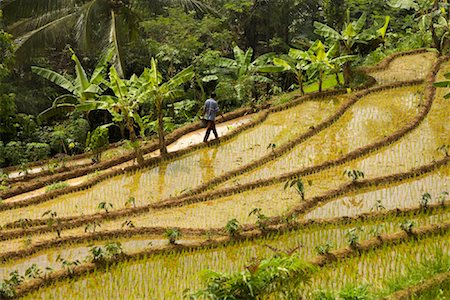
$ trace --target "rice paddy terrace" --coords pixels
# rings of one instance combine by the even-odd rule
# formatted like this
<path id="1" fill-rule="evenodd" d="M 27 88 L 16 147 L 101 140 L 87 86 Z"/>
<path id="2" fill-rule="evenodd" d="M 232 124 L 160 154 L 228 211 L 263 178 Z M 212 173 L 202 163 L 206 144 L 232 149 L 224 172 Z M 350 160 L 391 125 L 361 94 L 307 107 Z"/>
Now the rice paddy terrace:
<path id="1" fill-rule="evenodd" d="M 33 183 L 41 172 L 41 183 L 54 176 L 43 169 L 35 168 L 33 176 L 20 178 L 14 171 L 15 185 L 29 187 L 4 198 L 0 206 L 0 280 L 15 281 L 16 297 L 30 299 L 182 299 L 185 289 L 196 290 L 203 286 L 199 274 L 205 268 L 223 272 L 241 271 L 252 259 L 272 256 L 275 248 L 284 251 L 294 250 L 295 255 L 317 267 L 309 284 L 297 288 L 304 299 L 312 299 L 321 293 L 337 293 L 350 285 L 366 287 L 375 298 L 427 297 L 436 291 L 449 296 L 450 248 L 450 168 L 448 150 L 450 143 L 450 101 L 443 98 L 448 90 L 434 88 L 432 83 L 445 79 L 444 74 L 450 72 L 450 59 L 422 50 L 392 55 L 377 66 L 364 70 L 377 81 L 355 91 L 330 90 L 297 98 L 287 104 L 275 105 L 244 117 L 237 126 L 229 126 L 219 142 L 174 147 L 167 157 L 159 158 L 148 148 L 146 167 L 139 168 L 129 159 L 120 159 L 97 172 L 67 173 L 59 178 L 68 181 L 58 188 L 50 189 Z M 411 280 L 398 280 L 415 270 L 440 261 L 447 261 L 447 269 L 422 272 Z M 113 252 L 113 259 L 99 261 L 91 259 L 96 249 Z M 240 234 L 231 236 L 224 226 L 235 218 L 240 224 Z M 169 230 L 183 234 L 171 245 L 165 236 Z M 195 134 L 195 125 L 184 133 Z M 82 157 L 77 164 L 82 169 L 84 161 Z"/>

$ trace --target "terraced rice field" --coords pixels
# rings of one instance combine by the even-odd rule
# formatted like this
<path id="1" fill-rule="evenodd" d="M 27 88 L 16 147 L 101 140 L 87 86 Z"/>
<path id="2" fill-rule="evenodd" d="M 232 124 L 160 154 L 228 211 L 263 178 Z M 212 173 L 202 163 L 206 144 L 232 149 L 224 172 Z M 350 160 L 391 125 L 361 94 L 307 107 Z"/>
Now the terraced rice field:
<path id="1" fill-rule="evenodd" d="M 348 232 L 353 229 L 361 242 L 382 235 L 387 240 L 402 230 L 398 224 L 409 222 L 415 228 L 449 224 L 450 166 L 444 152 L 436 150 L 441 146 L 450 144 L 450 101 L 444 99 L 446 89 L 438 89 L 434 97 L 429 98 L 433 81 L 423 83 L 414 82 L 384 89 L 360 97 L 330 124 L 303 139 L 298 139 L 332 117 L 359 92 L 306 100 L 291 108 L 269 113 L 261 122 L 231 139 L 196 150 L 151 167 L 107 179 L 86 190 L 66 194 L 44 202 L 0 212 L 0 255 L 0 281 L 7 279 L 15 269 L 22 275 L 33 264 L 42 271 L 45 285 L 36 284 L 21 294 L 26 299 L 182 299 L 184 289 L 196 290 L 203 286 L 198 273 L 205 269 L 232 272 L 244 269 L 251 259 L 272 256 L 270 247 L 285 250 L 297 248 L 294 253 L 304 261 L 313 261 L 318 255 L 315 247 L 329 243 L 334 250 L 348 247 Z M 448 230 L 438 233 L 425 235 L 417 240 L 403 236 L 399 243 L 388 244 L 347 257 L 319 268 L 313 275 L 311 283 L 298 290 L 307 299 L 319 290 L 339 291 L 349 284 L 370 282 L 372 293 L 384 288 L 386 274 L 401 274 L 412 261 L 419 262 L 433 256 L 437 247 L 449 254 Z M 425 79 L 438 61 L 432 52 L 395 57 L 384 70 L 370 72 L 380 85 L 396 83 L 400 81 Z M 85 260 L 94 246 L 99 247 L 110 242 L 120 243 L 123 250 L 129 257 L 107 266 L 97 266 Z M 249 239 L 229 242 L 224 226 L 234 217 L 243 227 L 243 232 Z M 178 228 L 184 234 L 175 246 L 169 245 L 162 233 L 169 228 Z M 258 207 L 271 228 L 268 236 L 258 224 L 256 216 L 249 212 Z M 304 200 L 295 188 L 285 188 L 285 181 L 300 177 L 303 184 Z M 343 174 L 346 169 L 363 171 L 364 178 L 351 179 Z M 435 81 L 442 80 L 450 68 L 449 61 L 440 66 Z M 229 179 L 221 176 L 240 168 L 239 174 Z M 108 212 L 98 207 L 100 202 L 111 203 Z M 277 149 L 292 144 L 289 150 L 278 154 Z M 42 216 L 49 211 L 58 213 L 52 218 Z M 258 166 L 246 170 L 245 166 L 259 161 Z M 67 279 L 64 270 L 78 275 Z M 211 181 L 215 183 L 203 188 L 198 188 Z M 78 268 L 69 262 L 81 262 Z M 266 113 L 259 112 L 255 119 Z"/>

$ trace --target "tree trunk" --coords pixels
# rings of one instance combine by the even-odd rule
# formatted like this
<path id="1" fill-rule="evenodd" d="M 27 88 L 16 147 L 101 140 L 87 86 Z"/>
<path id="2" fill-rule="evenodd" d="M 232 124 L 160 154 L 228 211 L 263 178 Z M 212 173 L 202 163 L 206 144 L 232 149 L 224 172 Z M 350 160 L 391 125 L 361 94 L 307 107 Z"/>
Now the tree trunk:
<path id="1" fill-rule="evenodd" d="M 319 85 L 318 89 L 319 87 L 319 92 L 322 92 L 322 87 L 323 77 L 322 79 L 323 75 L 323 71 L 321 69 L 319 72 Z"/>
<path id="2" fill-rule="evenodd" d="M 335 77 L 336 79 L 337 85 L 341 85 L 340 78 L 339 77 L 339 73 L 335 73 Z"/>
<path id="3" fill-rule="evenodd" d="M 301 95 L 302 97 L 305 93 L 304 91 L 303 80 L 303 76 L 301 75 L 297 75 L 297 79 L 299 86 Z"/>
<path id="4" fill-rule="evenodd" d="M 161 104 L 157 104 L 158 124 L 158 133 L 159 143 L 160 153 L 163 155 L 168 153 L 167 148 L 165 142 L 164 131 L 164 127 L 162 109 Z"/>
<path id="5" fill-rule="evenodd" d="M 136 135 L 135 130 L 132 124 L 130 124 L 129 123 L 128 128 L 130 132 L 130 140 L 133 145 L 137 162 L 139 166 L 143 165 L 144 163 L 144 159 L 141 147 Z"/>
<path id="6" fill-rule="evenodd" d="M 430 29 L 432 37 L 433 45 L 431 46 L 438 50 L 438 51 L 441 55 L 441 48 L 440 41 L 436 33 L 434 26 L 433 16 L 432 16 L 435 11 L 439 10 L 439 2 L 436 0 L 434 0 L 432 12 L 431 10 L 431 20 Z"/>
<path id="7" fill-rule="evenodd" d="M 345 62 L 343 66 L 344 83 L 347 88 L 350 84 L 352 78 L 351 63 L 352 62 Z"/>

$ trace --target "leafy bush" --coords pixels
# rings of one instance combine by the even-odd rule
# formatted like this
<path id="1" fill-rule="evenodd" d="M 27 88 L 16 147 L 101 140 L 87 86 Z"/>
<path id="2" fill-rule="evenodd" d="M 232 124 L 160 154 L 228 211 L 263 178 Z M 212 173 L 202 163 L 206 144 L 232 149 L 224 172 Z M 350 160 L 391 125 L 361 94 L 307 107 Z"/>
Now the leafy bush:
<path id="1" fill-rule="evenodd" d="M 233 218 L 234 219 L 229 220 L 226 225 L 225 228 L 226 231 L 230 237 L 236 237 L 241 229 L 242 228 L 237 219 Z"/>
<path id="2" fill-rule="evenodd" d="M 46 187 L 46 193 L 51 191 L 65 188 L 69 186 L 66 182 L 58 182 L 54 183 Z"/>
<path id="3" fill-rule="evenodd" d="M 166 230 L 165 236 L 169 239 L 169 243 L 173 245 L 174 244 L 175 244 L 177 239 L 179 239 L 182 235 L 181 231 L 177 228 L 170 228 Z"/>
<path id="4" fill-rule="evenodd" d="M 212 299 L 295 299 L 295 290 L 299 288 L 301 284 L 309 281 L 311 274 L 315 271 L 314 267 L 302 261 L 296 256 L 290 256 L 277 255 L 260 261 L 254 261 L 243 271 L 230 274 L 222 273 L 208 270 L 203 272 L 202 276 L 206 284 L 205 288 L 189 295 L 193 299 L 201 298 Z"/>
<path id="5" fill-rule="evenodd" d="M 85 151 L 92 151 L 93 155 L 93 158 L 92 158 L 94 162 L 100 162 L 101 158 L 101 155 L 104 150 L 106 150 L 109 144 L 109 139 L 108 128 L 103 126 L 101 126 L 90 132 L 87 134 L 86 143 L 86 147 Z"/>
<path id="6" fill-rule="evenodd" d="M 30 161 L 36 161 L 44 159 L 49 157 L 50 155 L 50 147 L 48 144 L 44 143 L 28 143 L 27 145 L 26 143 L 26 148 L 27 160 Z"/>
<path id="7" fill-rule="evenodd" d="M 7 161 L 9 165 L 19 165 L 19 164 L 27 162 L 27 155 L 26 150 L 22 142 L 12 141 L 5 146 L 5 156 Z"/>

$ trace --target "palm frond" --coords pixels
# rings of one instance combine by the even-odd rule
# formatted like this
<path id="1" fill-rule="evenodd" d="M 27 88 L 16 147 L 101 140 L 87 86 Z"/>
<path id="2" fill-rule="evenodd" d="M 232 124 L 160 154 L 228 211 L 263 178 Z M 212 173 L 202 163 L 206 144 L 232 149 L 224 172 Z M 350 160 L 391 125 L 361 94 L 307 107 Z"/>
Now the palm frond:
<path id="1" fill-rule="evenodd" d="M 0 10 L 2 10 L 4 14 L 4 21 L 7 26 L 12 24 L 22 19 L 31 18 L 49 13 L 50 12 L 56 11 L 69 8 L 73 8 L 83 1 L 79 0 L 44 0 L 46 1 L 38 0 L 4 0 L 0 2 Z"/>
<path id="2" fill-rule="evenodd" d="M 22 36 L 16 38 L 16 42 L 17 46 L 16 51 L 16 57 L 20 60 L 27 61 L 32 54 L 37 52 L 46 46 L 50 44 L 54 44 L 61 41 L 61 36 L 67 36 L 68 29 L 72 28 L 72 24 L 74 23 L 76 15 L 74 13 L 53 21 L 45 25 Z"/>

